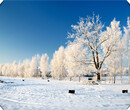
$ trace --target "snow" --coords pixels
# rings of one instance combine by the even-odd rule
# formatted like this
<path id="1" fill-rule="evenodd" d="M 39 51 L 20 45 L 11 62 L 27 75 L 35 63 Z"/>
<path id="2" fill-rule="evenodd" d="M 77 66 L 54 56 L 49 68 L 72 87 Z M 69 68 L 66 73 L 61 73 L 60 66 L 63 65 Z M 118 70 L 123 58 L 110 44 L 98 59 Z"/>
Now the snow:
<path id="1" fill-rule="evenodd" d="M 128 93 L 123 94 L 121 89 L 127 89 L 128 91 L 129 92 L 130 90 L 130 85 L 126 84 L 121 84 L 123 85 L 117 84 L 110 84 L 104 85 L 106 84 L 94 85 L 83 85 L 79 82 L 61 81 L 50 80 L 50 82 L 47 82 L 47 80 L 37 79 L 25 79 L 23 82 L 21 78 L 14 78 L 0 77 L 0 81 L 1 80 L 8 82 L 10 81 L 15 83 L 0 83 L 0 106 L 1 106 L 6 110 L 96 110 L 116 110 L 114 109 L 121 110 L 127 110 L 127 109 L 130 104 L 130 93 Z M 68 91 L 69 90 L 73 89 L 77 92 L 74 94 L 69 94 Z"/>

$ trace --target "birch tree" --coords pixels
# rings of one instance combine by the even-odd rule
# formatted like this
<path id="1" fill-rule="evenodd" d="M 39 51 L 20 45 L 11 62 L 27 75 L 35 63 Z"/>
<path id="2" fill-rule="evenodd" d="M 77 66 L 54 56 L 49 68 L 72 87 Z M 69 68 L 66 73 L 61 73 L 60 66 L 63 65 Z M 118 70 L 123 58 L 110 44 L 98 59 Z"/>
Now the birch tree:
<path id="1" fill-rule="evenodd" d="M 129 46 L 128 51 L 128 55 L 129 67 L 129 84 L 130 82 L 130 39 L 129 41 Z M 130 38 L 130 25 L 129 27 L 129 40 Z"/>
<path id="2" fill-rule="evenodd" d="M 30 67 L 31 61 L 27 59 L 26 58 L 23 62 L 24 68 L 24 77 L 32 77 L 32 75 L 30 71 Z"/>
<path id="3" fill-rule="evenodd" d="M 24 67 L 23 63 L 19 63 L 18 66 L 18 76 L 24 77 Z"/>
<path id="4" fill-rule="evenodd" d="M 62 46 L 60 46 L 57 52 L 56 50 L 55 53 L 53 55 L 53 59 L 51 61 L 51 70 L 53 78 L 56 78 L 61 79 L 65 77 L 66 76 L 66 72 L 64 62 L 65 55 L 64 51 L 64 47 Z"/>
<path id="5" fill-rule="evenodd" d="M 18 76 L 18 67 L 16 61 L 14 61 L 12 65 L 10 66 L 12 66 L 12 70 L 13 70 L 12 73 L 13 75 L 11 76 L 16 76 L 14 77 Z M 9 69 L 7 70 L 10 70 L 11 68 Z"/>
<path id="6" fill-rule="evenodd" d="M 41 56 L 40 64 L 40 68 L 42 72 L 42 74 L 44 77 L 45 80 L 47 73 L 49 69 L 49 56 L 48 58 L 47 54 L 45 54 Z"/>
<path id="7" fill-rule="evenodd" d="M 109 80 L 111 79 L 112 80 L 112 83 L 116 83 L 116 74 L 117 74 L 117 70 L 119 68 L 119 54 L 118 51 L 113 52 L 112 54 L 107 58 L 104 63 L 105 63 L 105 67 L 108 68 L 109 72 L 111 73 L 109 75 L 110 76 L 110 79 Z M 113 80 L 113 77 L 114 77 L 114 80 Z M 109 82 L 111 82 L 109 81 Z"/>
<path id="8" fill-rule="evenodd" d="M 127 47 L 128 53 L 128 60 L 129 64 L 128 62 L 129 66 L 129 83 L 130 81 L 130 17 L 128 17 L 127 20 L 127 27 L 124 27 L 124 33 L 125 31 L 124 35 L 127 39 L 127 43 L 128 49 Z"/>
<path id="9" fill-rule="evenodd" d="M 120 62 L 119 68 L 120 66 L 120 70 L 121 82 L 122 84 L 122 77 L 124 69 L 125 64 L 124 66 L 125 60 L 125 59 L 127 56 L 126 52 L 127 54 L 127 37 L 124 35 L 119 42 L 118 47 L 118 52 L 120 60 L 119 64 Z"/>
<path id="10" fill-rule="evenodd" d="M 0 65 L 0 76 L 2 76 L 2 69 L 3 65 L 1 63 Z"/>
<path id="11" fill-rule="evenodd" d="M 39 62 L 40 56 L 38 54 L 34 56 L 33 55 L 32 60 L 30 66 L 30 74 L 35 77 L 38 76 L 38 72 Z"/>

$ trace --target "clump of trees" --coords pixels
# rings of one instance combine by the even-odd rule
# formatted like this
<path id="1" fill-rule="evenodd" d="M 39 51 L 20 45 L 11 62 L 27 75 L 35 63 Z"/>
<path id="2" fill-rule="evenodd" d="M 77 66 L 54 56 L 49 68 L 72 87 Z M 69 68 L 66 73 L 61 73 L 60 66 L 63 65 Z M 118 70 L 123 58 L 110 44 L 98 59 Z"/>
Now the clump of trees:
<path id="1" fill-rule="evenodd" d="M 117 46 L 116 46 L 121 37 L 121 33 L 119 25 L 119 21 L 117 21 L 114 19 L 111 23 L 109 27 L 108 26 L 104 32 L 103 30 L 104 26 L 101 22 L 99 16 L 94 16 L 93 14 L 93 17 L 87 17 L 86 19 L 80 18 L 80 22 L 78 22 L 78 25 L 72 25 L 72 29 L 75 31 L 73 33 L 69 35 L 69 37 L 74 39 L 74 42 L 81 43 L 89 52 L 92 56 L 92 61 L 97 71 L 97 79 L 100 80 L 100 71 L 104 62 L 106 59 L 108 57 L 114 52 Z"/>
<path id="2" fill-rule="evenodd" d="M 48 61 L 49 57 L 48 59 L 47 54 L 43 55 L 42 54 L 41 60 L 39 54 L 38 54 L 34 56 L 33 56 L 31 60 L 27 59 L 25 59 L 21 64 L 20 62 L 18 63 L 17 64 L 15 60 L 12 64 L 0 64 L 0 75 L 6 76 L 17 77 L 27 77 L 25 78 L 30 77 L 36 77 L 40 76 L 41 70 L 42 72 L 43 73 L 41 74 L 46 75 L 46 71 L 50 70 L 49 69 L 48 63 L 49 63 Z M 40 64 L 40 68 L 39 66 Z"/>
<path id="3" fill-rule="evenodd" d="M 92 72 L 95 72 L 97 76 L 97 80 L 101 80 L 101 69 L 107 68 L 107 69 L 112 77 L 114 76 L 114 84 L 115 82 L 117 73 L 120 73 L 121 79 L 122 81 L 123 70 L 125 65 L 124 64 L 125 60 L 128 59 L 128 47 L 130 47 L 128 43 L 130 39 L 130 20 L 128 16 L 127 22 L 127 26 L 123 28 L 123 33 L 120 25 L 120 21 L 118 21 L 114 18 L 111 22 L 109 26 L 104 27 L 106 26 L 101 22 L 99 15 L 95 16 L 95 15 L 91 16 L 93 17 L 89 16 L 86 18 L 80 18 L 76 25 L 71 25 L 72 29 L 72 33 L 68 33 L 68 43 L 66 47 L 60 46 L 59 49 L 54 52 L 53 57 L 50 63 L 51 74 L 54 79 L 62 79 L 66 77 L 70 77 L 70 81 L 73 76 L 78 76 L 80 82 L 80 77 L 84 75 L 84 74 L 88 74 Z M 0 65 L 0 75 L 11 76 L 32 77 L 36 77 L 40 74 L 38 73 L 41 72 L 45 79 L 48 73 L 49 69 L 49 58 L 47 54 L 45 54 L 40 57 L 39 55 L 36 55 L 32 57 L 32 61 L 27 59 L 22 62 L 24 63 L 19 63 L 13 62 L 13 64 L 6 64 Z"/>
<path id="4" fill-rule="evenodd" d="M 70 38 L 73 40 L 69 41 L 67 46 L 64 50 L 63 58 L 64 65 L 62 62 L 62 66 L 65 68 L 66 72 L 65 74 L 70 77 L 77 76 L 82 76 L 83 74 L 87 74 L 92 71 L 95 71 L 97 75 L 97 80 L 101 80 L 101 69 L 103 68 L 107 68 L 110 73 L 110 74 L 114 75 L 114 84 L 115 82 L 116 75 L 120 66 L 120 70 L 121 78 L 122 79 L 123 70 L 124 64 L 123 66 L 125 60 L 122 59 L 126 59 L 125 55 L 127 56 L 128 51 L 127 47 L 128 47 L 127 42 L 130 37 L 130 23 L 129 16 L 127 22 L 127 27 L 122 27 L 124 28 L 124 32 L 121 31 L 120 22 L 121 21 L 116 21 L 115 17 L 112 21 L 111 20 L 110 26 L 104 26 L 101 21 L 99 15 L 95 16 L 94 14 L 92 17 L 88 16 L 87 18 L 80 18 L 79 22 L 75 25 L 71 25 L 72 29 L 72 33 L 68 33 L 68 38 Z M 52 64 L 51 66 L 53 75 L 60 77 L 59 76 L 60 72 L 58 72 L 61 65 L 59 67 L 57 64 L 58 61 L 55 60 L 60 60 L 58 56 L 57 58 L 55 54 L 54 55 L 52 60 Z"/>

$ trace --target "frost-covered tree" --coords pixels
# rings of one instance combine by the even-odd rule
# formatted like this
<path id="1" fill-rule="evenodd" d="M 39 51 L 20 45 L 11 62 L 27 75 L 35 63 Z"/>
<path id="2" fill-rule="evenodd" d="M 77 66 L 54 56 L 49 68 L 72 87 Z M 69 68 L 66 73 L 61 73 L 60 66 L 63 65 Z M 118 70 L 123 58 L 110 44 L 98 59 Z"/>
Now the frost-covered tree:
<path id="1" fill-rule="evenodd" d="M 113 52 L 107 59 L 106 59 L 104 63 L 105 63 L 105 67 L 109 70 L 110 74 L 109 73 L 110 77 L 111 80 L 113 80 L 111 81 L 115 83 L 116 82 L 116 78 L 117 70 L 119 66 L 119 56 L 118 51 Z M 114 76 L 114 81 L 113 79 Z"/>
<path id="2" fill-rule="evenodd" d="M 97 80 L 100 80 L 100 69 L 101 69 L 103 64 L 105 60 L 111 53 L 113 51 L 116 44 L 120 38 L 121 33 L 119 25 L 120 22 L 115 20 L 115 19 L 112 21 L 110 27 L 107 27 L 107 30 L 104 32 L 102 32 L 104 26 L 101 22 L 99 16 L 92 15 L 94 16 L 92 17 L 88 17 L 84 19 L 85 18 L 80 18 L 80 20 L 77 25 L 72 25 L 73 32 L 71 35 L 70 32 L 68 38 L 74 38 L 74 42 L 75 41 L 79 43 L 82 43 L 84 47 L 88 48 L 89 52 L 92 54 L 92 58 L 93 62 L 94 65 L 97 70 Z"/>
<path id="3" fill-rule="evenodd" d="M 105 63 L 106 65 L 110 70 L 111 67 L 111 72 L 115 73 L 114 74 L 114 83 L 115 81 L 115 76 L 116 72 L 114 71 L 116 71 L 120 72 L 121 78 L 121 83 L 122 81 L 122 75 L 124 70 L 123 69 L 125 65 L 124 64 L 125 59 L 127 54 L 126 55 L 127 51 L 127 39 L 128 35 L 127 30 L 129 28 L 124 27 L 124 31 L 125 33 L 126 34 L 122 35 L 122 37 L 117 38 L 117 42 L 115 46 L 114 45 L 114 50 L 108 58 Z M 119 36 L 117 35 L 121 36 L 121 32 L 119 27 L 117 24 L 118 23 L 113 24 L 118 26 L 117 27 L 115 26 L 112 27 L 115 28 L 115 36 Z M 117 33 L 118 31 L 118 35 Z"/>
<path id="4" fill-rule="evenodd" d="M 2 70 L 3 64 L 0 64 L 0 76 L 2 76 Z"/>
<path id="5" fill-rule="evenodd" d="M 18 65 L 18 76 L 23 77 L 24 77 L 24 68 L 25 70 L 23 63 L 21 64 L 20 62 Z"/>
<path id="6" fill-rule="evenodd" d="M 64 52 L 64 48 L 62 45 L 57 52 L 56 50 L 55 53 L 53 55 L 53 59 L 51 61 L 51 70 L 53 78 L 57 78 L 60 79 L 65 77 L 66 76 L 66 72 L 64 64 L 65 53 Z"/>
<path id="7" fill-rule="evenodd" d="M 128 51 L 129 49 L 128 56 L 129 68 L 129 84 L 130 82 L 130 39 L 129 42 L 129 46 Z"/>
<path id="8" fill-rule="evenodd" d="M 57 55 L 57 51 L 55 51 L 55 53 L 53 55 L 53 59 L 51 61 L 51 74 L 53 78 L 55 78 L 59 75 L 57 75 L 58 70 L 57 59 L 56 53 Z"/>
<path id="9" fill-rule="evenodd" d="M 125 36 L 123 36 L 119 42 L 118 47 L 118 54 L 119 56 L 118 57 L 120 58 L 120 62 L 118 63 L 120 63 L 119 68 L 120 66 L 120 70 L 121 82 L 122 84 L 122 80 L 123 70 L 124 72 L 123 68 L 125 65 L 124 66 L 125 60 L 125 59 L 127 56 L 126 52 L 127 54 L 127 37 Z"/>
<path id="10" fill-rule="evenodd" d="M 27 59 L 23 61 L 24 69 L 24 77 L 32 77 L 32 74 L 30 72 L 30 64 L 31 64 L 30 60 Z"/>
<path id="11" fill-rule="evenodd" d="M 128 56 L 129 68 L 129 83 L 130 81 L 130 17 L 128 17 L 127 20 L 127 27 L 124 27 L 124 33 L 125 31 L 124 35 L 127 39 L 127 45 L 128 49 L 127 47 L 128 52 Z"/>
<path id="12" fill-rule="evenodd" d="M 42 74 L 44 77 L 45 80 L 47 73 L 49 70 L 49 58 L 47 54 L 45 52 L 45 54 L 41 56 L 40 64 L 40 68 L 42 72 Z"/>
<path id="13" fill-rule="evenodd" d="M 0 64 L 0 75 L 7 76 L 15 77 L 18 76 L 18 67 L 16 62 L 15 61 L 11 64 Z"/>
<path id="14" fill-rule="evenodd" d="M 32 59 L 30 66 L 30 74 L 33 76 L 37 76 L 38 75 L 37 71 L 38 67 L 37 64 L 37 60 L 36 56 L 33 56 Z"/>
<path id="15" fill-rule="evenodd" d="M 2 67 L 2 71 L 1 69 L 2 73 L 2 75 L 6 76 L 5 73 L 6 75 L 5 70 L 6 72 L 6 68 L 5 63 Z"/>
<path id="16" fill-rule="evenodd" d="M 18 67 L 16 61 L 14 61 L 12 65 L 12 72 L 13 76 L 16 76 L 14 77 L 18 76 Z M 9 68 L 9 70 L 10 70 L 10 69 Z"/>
<path id="17" fill-rule="evenodd" d="M 84 49 L 81 43 L 72 42 L 74 43 L 68 43 L 70 44 L 66 47 L 65 52 L 65 58 L 64 62 L 65 60 L 64 64 L 65 62 L 65 67 L 69 77 L 70 77 L 70 81 L 72 77 L 77 76 L 79 77 L 79 82 L 80 80 L 80 76 L 83 76 L 81 75 L 86 74 L 87 70 L 87 62 L 89 61 L 86 61 L 89 56 L 87 53 L 87 51 L 85 47 Z"/>
<path id="18" fill-rule="evenodd" d="M 8 76 L 15 77 L 19 76 L 22 77 L 33 77 L 38 75 L 39 69 L 38 71 L 39 65 L 39 61 L 40 57 L 38 54 L 36 55 L 33 57 L 32 56 L 32 61 L 31 61 L 27 59 L 22 62 L 24 63 L 19 63 L 17 64 L 15 60 L 12 64 L 5 64 L 1 65 L 0 63 L 0 75 Z"/>
<path id="19" fill-rule="evenodd" d="M 111 50 L 109 56 L 108 55 L 108 60 L 106 61 L 109 67 L 107 68 L 109 68 L 111 73 L 113 73 L 114 77 L 114 84 L 115 82 L 116 75 L 117 65 L 118 67 L 120 66 L 116 64 L 119 63 L 119 49 L 120 51 L 119 46 L 121 41 L 120 40 L 122 33 L 119 26 L 120 24 L 120 22 L 115 20 L 115 17 L 114 19 L 111 23 L 109 28 L 108 26 L 106 31 L 102 33 L 102 37 L 103 36 L 107 38 L 109 39 L 107 41 L 103 43 L 102 47 L 103 49 L 103 51 L 105 54 L 108 50 L 109 49 Z"/>
<path id="20" fill-rule="evenodd" d="M 38 70 L 39 66 L 39 63 L 40 57 L 38 53 L 37 55 L 33 56 L 30 64 L 30 75 L 34 77 L 38 76 L 39 68 Z"/>
<path id="21" fill-rule="evenodd" d="M 36 56 L 36 61 L 37 67 L 36 72 L 36 76 L 38 76 L 39 72 L 40 60 L 40 55 L 38 53 Z"/>
<path id="22" fill-rule="evenodd" d="M 9 75 L 10 71 L 10 64 L 4 64 L 2 68 L 2 74 L 5 76 L 11 76 Z"/>

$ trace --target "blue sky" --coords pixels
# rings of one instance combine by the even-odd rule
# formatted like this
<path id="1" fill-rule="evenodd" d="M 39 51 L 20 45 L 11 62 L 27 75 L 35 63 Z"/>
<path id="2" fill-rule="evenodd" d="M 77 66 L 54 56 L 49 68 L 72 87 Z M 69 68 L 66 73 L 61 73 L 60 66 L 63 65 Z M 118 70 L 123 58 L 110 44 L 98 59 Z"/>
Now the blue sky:
<path id="1" fill-rule="evenodd" d="M 109 25 L 111 20 L 112 21 L 115 16 L 115 19 L 121 21 L 121 26 L 126 26 L 127 18 L 130 14 L 130 6 L 127 2 L 123 1 L 96 1 L 80 1 L 82 2 L 76 1 L 61 1 L 63 2 L 57 1 L 23 1 L 4 1 L 0 7 L 0 63 L 11 63 L 15 60 L 17 61 L 22 60 L 27 58 L 31 59 L 31 57 L 38 53 L 41 55 L 43 53 L 47 53 L 51 59 L 55 50 L 57 50 L 61 45 L 66 46 L 67 39 L 67 32 L 71 32 L 71 24 L 75 24 L 79 21 L 79 17 L 85 17 L 88 15 L 92 16 L 93 12 L 96 14 L 99 14 L 103 23 L 107 26 Z"/>

